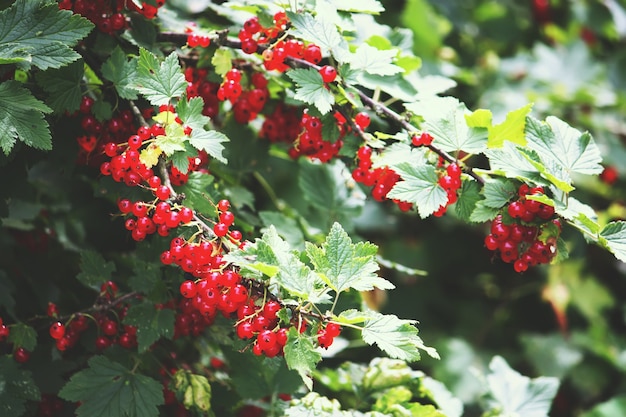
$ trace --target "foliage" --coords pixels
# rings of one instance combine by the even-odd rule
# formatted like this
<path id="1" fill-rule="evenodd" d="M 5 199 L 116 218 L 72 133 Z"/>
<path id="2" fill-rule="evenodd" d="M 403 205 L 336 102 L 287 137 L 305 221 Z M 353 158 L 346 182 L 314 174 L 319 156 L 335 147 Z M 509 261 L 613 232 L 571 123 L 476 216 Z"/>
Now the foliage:
<path id="1" fill-rule="evenodd" d="M 624 200 L 623 52 L 622 6 L 617 3 L 536 1 L 506 7 L 494 1 L 473 0 L 463 7 L 451 1 L 367 1 L 239 2 L 15 0 L 0 7 L 0 169 L 5 179 L 0 190 L 0 410 L 2 415 L 156 416 L 160 415 L 257 416 L 593 416 L 616 415 L 625 407 L 620 382 L 624 372 L 623 306 L 626 229 Z"/>

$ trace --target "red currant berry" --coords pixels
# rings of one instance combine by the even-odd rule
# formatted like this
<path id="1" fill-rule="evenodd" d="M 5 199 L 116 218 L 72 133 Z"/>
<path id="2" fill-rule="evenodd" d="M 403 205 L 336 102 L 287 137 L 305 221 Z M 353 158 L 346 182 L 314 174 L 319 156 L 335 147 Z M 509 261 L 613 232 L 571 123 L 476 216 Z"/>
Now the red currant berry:
<path id="1" fill-rule="evenodd" d="M 14 351 L 13 355 L 16 362 L 21 363 L 26 363 L 30 358 L 30 354 L 27 350 L 20 346 Z"/>
<path id="2" fill-rule="evenodd" d="M 227 235 L 228 233 L 228 228 L 229 226 L 223 223 L 219 222 L 214 225 L 214 226 L 213 230 L 216 236 L 219 237 L 223 237 Z"/>
<path id="3" fill-rule="evenodd" d="M 222 211 L 226 211 L 230 208 L 230 204 L 229 200 L 223 199 L 224 200 L 220 200 L 217 205 L 218 210 Z"/>
<path id="4" fill-rule="evenodd" d="M 335 81 L 337 74 L 337 72 L 335 68 L 329 65 L 324 65 L 326 66 L 321 67 L 319 71 L 320 74 L 324 83 L 329 83 Z"/>
<path id="5" fill-rule="evenodd" d="M 180 284 L 180 292 L 183 297 L 188 298 L 193 298 L 196 296 L 197 290 L 194 281 L 188 280 L 187 280 Z"/>
<path id="6" fill-rule="evenodd" d="M 49 333 L 52 338 L 56 340 L 63 338 L 65 334 L 65 326 L 64 324 L 60 322 L 56 322 L 51 325 L 49 329 Z"/>
<path id="7" fill-rule="evenodd" d="M 371 122 L 370 117 L 366 112 L 359 112 L 355 117 L 354 121 L 357 126 L 362 130 L 364 130 L 369 126 L 370 122 Z"/>

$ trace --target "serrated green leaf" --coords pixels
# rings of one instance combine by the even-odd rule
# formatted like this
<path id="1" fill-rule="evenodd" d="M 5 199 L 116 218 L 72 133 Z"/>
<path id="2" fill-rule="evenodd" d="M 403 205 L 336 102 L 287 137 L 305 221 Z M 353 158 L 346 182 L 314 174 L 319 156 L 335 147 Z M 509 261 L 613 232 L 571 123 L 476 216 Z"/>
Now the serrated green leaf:
<path id="1" fill-rule="evenodd" d="M 502 147 L 504 141 L 509 141 L 522 146 L 526 145 L 525 129 L 526 125 L 526 118 L 534 105 L 530 103 L 519 109 L 509 112 L 506 116 L 505 121 L 497 125 L 489 126 L 489 136 L 487 144 L 489 148 L 497 148 Z"/>
<path id="2" fill-rule="evenodd" d="M 601 165 L 602 157 L 599 149 L 588 132 L 582 133 L 558 118 L 550 115 L 544 123 L 527 116 L 526 136 L 528 141 L 528 147 L 538 152 L 545 165 L 549 159 L 553 161 L 559 166 L 570 176 L 574 173 L 591 175 L 600 174 L 603 169 Z"/>
<path id="3" fill-rule="evenodd" d="M 366 242 L 360 242 L 353 244 L 351 239 L 339 223 L 334 223 L 324 242 L 318 247 L 306 241 L 306 253 L 314 266 L 315 270 L 330 287 L 338 293 L 353 288 L 359 291 L 367 291 L 375 288 L 386 289 L 396 288 L 393 284 L 377 275 L 379 267 L 375 260 L 377 249 L 376 245 Z"/>
<path id="4" fill-rule="evenodd" d="M 232 61 L 234 57 L 231 49 L 225 48 L 218 48 L 214 53 L 211 59 L 211 64 L 215 67 L 215 71 L 218 75 L 223 76 L 232 68 Z"/>
<path id="5" fill-rule="evenodd" d="M 333 0 L 333 4 L 336 6 L 337 10 L 347 11 L 348 12 L 359 13 L 378 14 L 385 10 L 383 5 L 377 0 Z"/>
<path id="6" fill-rule="evenodd" d="M 59 69 L 51 69 L 47 71 L 37 73 L 36 76 L 37 83 L 48 93 L 48 98 L 47 102 L 54 111 L 58 113 L 62 113 L 66 111 L 72 113 L 78 110 L 80 105 L 82 95 L 81 88 L 81 83 L 84 73 L 84 63 L 80 60 Z"/>
<path id="7" fill-rule="evenodd" d="M 189 156 L 188 152 L 181 151 L 177 151 L 172 154 L 170 159 L 174 167 L 179 171 L 184 174 L 188 173 L 190 165 Z"/>
<path id="8" fill-rule="evenodd" d="M 448 200 L 447 193 L 442 187 L 438 185 L 438 177 L 435 167 L 431 165 L 425 165 L 417 166 L 407 163 L 403 163 L 395 166 L 396 172 L 400 175 L 402 179 L 396 183 L 387 195 L 387 198 L 410 202 L 416 205 L 421 218 L 425 218 L 429 216 L 441 206 L 446 204 Z"/>
<path id="9" fill-rule="evenodd" d="M 519 148 L 519 151 L 523 157 L 527 159 L 540 175 L 558 188 L 566 193 L 570 192 L 575 189 L 571 184 L 571 179 L 568 174 L 561 165 L 557 164 L 554 160 L 543 158 L 536 152 L 529 149 Z"/>
<path id="10" fill-rule="evenodd" d="M 581 415 L 581 417 L 611 417 L 623 415 L 626 415 L 626 395 L 622 394 L 614 397 L 608 400 L 596 405 L 590 410 Z"/>
<path id="11" fill-rule="evenodd" d="M 215 208 L 212 201 L 218 201 L 218 196 L 213 185 L 214 181 L 214 177 L 210 174 L 194 171 L 189 174 L 187 183 L 177 188 L 180 193 L 184 193 L 189 204 L 192 207 L 197 211 L 206 215 L 211 216 L 215 215 Z"/>
<path id="12" fill-rule="evenodd" d="M 462 186 L 459 192 L 459 197 L 454 206 L 455 211 L 459 218 L 463 220 L 468 221 L 477 204 L 482 198 L 480 195 L 480 187 L 478 183 L 474 181 L 463 181 Z"/>
<path id="13" fill-rule="evenodd" d="M 133 80 L 134 88 L 147 98 L 146 99 L 153 105 L 157 105 L 169 104 L 172 99 L 180 96 L 186 91 L 187 83 L 184 76 L 176 53 L 174 52 L 167 56 L 164 61 L 160 62 L 157 57 L 146 49 L 141 48 L 137 64 L 137 69 L 136 74 Z"/>
<path id="14" fill-rule="evenodd" d="M 101 122 L 110 120 L 112 116 L 113 112 L 112 107 L 110 103 L 104 100 L 98 100 L 94 102 L 91 108 L 91 112 L 93 113 L 97 120 Z"/>
<path id="15" fill-rule="evenodd" d="M 175 317 L 174 311 L 170 309 L 157 309 L 153 303 L 142 302 L 142 303 L 134 305 L 130 307 L 127 314 L 124 319 L 124 323 L 137 326 L 137 334 L 138 350 L 140 353 L 145 351 L 155 342 L 163 337 L 170 339 L 173 338 Z"/>
<path id="16" fill-rule="evenodd" d="M 259 216 L 266 227 L 273 225 L 276 229 L 279 235 L 283 237 L 292 247 L 297 248 L 304 245 L 304 237 L 300 228 L 295 219 L 287 216 L 281 212 L 267 211 L 259 211 Z"/>
<path id="17" fill-rule="evenodd" d="M 502 148 L 493 149 L 489 149 L 484 153 L 488 158 L 492 170 L 499 174 L 503 175 L 509 178 L 516 178 L 524 182 L 541 184 L 545 184 L 546 180 L 542 178 L 535 166 L 525 157 L 516 145 L 511 142 L 506 141 Z"/>
<path id="18" fill-rule="evenodd" d="M 312 68 L 305 69 L 294 69 L 287 72 L 287 76 L 293 80 L 296 84 L 294 99 L 299 100 L 307 104 L 314 105 L 317 109 L 323 115 L 329 112 L 335 102 L 335 97 L 326 87 L 319 72 Z"/>
<path id="19" fill-rule="evenodd" d="M 402 68 L 392 63 L 392 59 L 399 53 L 395 50 L 380 50 L 363 42 L 354 53 L 346 55 L 344 62 L 350 64 L 351 70 L 359 70 L 370 74 L 384 76 L 389 76 L 403 72 Z"/>
<path id="20" fill-rule="evenodd" d="M 416 361 L 420 359 L 420 354 L 419 349 L 425 350 L 431 356 L 438 359 L 439 357 L 435 349 L 426 346 L 418 335 L 418 329 L 413 325 L 416 321 L 412 320 L 400 319 L 394 315 L 385 315 L 371 310 L 362 330 L 362 337 L 365 342 L 371 345 L 375 344 L 392 358 L 408 361 Z"/>
<path id="21" fill-rule="evenodd" d="M 311 376 L 318 362 L 322 359 L 321 354 L 317 351 L 310 338 L 299 333 L 297 329 L 292 326 L 288 333 L 288 339 L 284 349 L 285 360 L 289 369 L 296 370 L 309 390 L 312 390 L 313 385 L 313 381 Z"/>
<path id="22" fill-rule="evenodd" d="M 86 250 L 81 253 L 81 259 L 80 266 L 81 272 L 77 274 L 77 279 L 86 286 L 96 286 L 111 279 L 111 274 L 116 270 L 114 262 L 107 262 L 100 253 L 90 250 Z"/>
<path id="23" fill-rule="evenodd" d="M 86 36 L 95 26 L 88 20 L 79 15 L 67 10 L 59 10 L 58 5 L 44 0 L 18 0 L 10 7 L 0 12 L 0 50 L 7 48 L 10 51 L 14 51 L 22 64 L 30 63 L 40 69 L 57 68 L 81 58 L 79 54 L 71 49 L 78 41 Z M 29 59 L 25 59 L 24 52 L 29 53 Z"/>
<path id="24" fill-rule="evenodd" d="M 604 245 L 614 254 L 616 258 L 623 262 L 626 262 L 626 221 L 615 221 L 607 224 L 600 232 L 600 236 L 603 240 Z"/>
<path id="25" fill-rule="evenodd" d="M 228 142 L 229 138 L 222 133 L 216 130 L 205 130 L 201 128 L 196 128 L 192 130 L 189 142 L 195 149 L 206 151 L 210 156 L 223 163 L 226 164 L 227 160 L 223 155 L 224 147 L 223 142 Z"/>
<path id="26" fill-rule="evenodd" d="M 133 274 L 129 280 L 129 284 L 132 290 L 144 293 L 150 299 L 150 295 L 157 285 L 162 279 L 162 274 L 160 266 L 152 262 L 146 262 L 139 259 L 134 259 L 132 268 Z"/>
<path id="27" fill-rule="evenodd" d="M 23 323 L 15 323 L 11 328 L 9 336 L 8 341 L 16 346 L 20 346 L 29 351 L 33 351 L 37 344 L 37 333 L 32 327 L 27 325 Z"/>
<path id="28" fill-rule="evenodd" d="M 12 357 L 5 355 L 0 358 L 0 414 L 4 417 L 18 417 L 23 416 L 26 410 L 25 405 L 27 401 L 39 401 L 41 397 L 39 389 L 34 382 L 30 371 L 22 370 Z"/>
<path id="29" fill-rule="evenodd" d="M 80 402 L 77 412 L 78 417 L 101 417 L 118 416 L 141 417 L 155 417 L 159 415 L 158 406 L 164 403 L 162 384 L 147 376 L 138 374 L 122 365 L 103 356 L 93 356 L 88 363 L 88 368 L 74 374 L 69 381 L 60 391 L 58 396 L 68 401 Z"/>
<path id="30" fill-rule="evenodd" d="M 467 108 L 461 103 L 448 113 L 441 114 L 436 118 L 426 118 L 424 125 L 424 129 L 430 132 L 435 140 L 435 144 L 443 150 L 452 152 L 462 150 L 466 152 L 475 154 L 483 152 L 487 147 L 488 129 L 483 127 L 469 127 L 466 118 Z"/>
<path id="31" fill-rule="evenodd" d="M 0 84 L 0 145 L 5 155 L 9 154 L 18 139 L 27 145 L 37 149 L 48 150 L 52 148 L 51 136 L 48 123 L 44 118 L 44 114 L 53 111 L 42 102 L 38 100 L 17 81 L 7 81 Z"/>
<path id="32" fill-rule="evenodd" d="M 32 57 L 28 48 L 16 43 L 11 44 L 5 44 L 4 48 L 0 49 L 0 64 L 4 65 L 7 64 L 19 64 L 20 67 L 26 67 L 32 63 Z"/>
<path id="33" fill-rule="evenodd" d="M 184 132 L 184 127 L 176 123 L 170 123 L 165 126 L 165 135 L 161 135 L 156 137 L 153 143 L 164 153 L 168 156 L 170 156 L 174 153 L 180 151 L 186 151 L 185 144 L 189 137 Z"/>
<path id="34" fill-rule="evenodd" d="M 134 59 L 128 60 L 126 55 L 119 46 L 116 46 L 107 60 L 103 64 L 101 69 L 103 77 L 112 82 L 119 96 L 124 99 L 133 100 L 137 98 L 137 94 L 133 86 L 133 77 L 137 70 L 137 60 Z"/>
<path id="35" fill-rule="evenodd" d="M 485 199 L 482 203 L 487 207 L 498 209 L 509 203 L 517 194 L 517 187 L 514 182 L 505 179 L 493 178 L 486 181 L 482 193 Z"/>
<path id="36" fill-rule="evenodd" d="M 531 379 L 520 374 L 511 368 L 502 357 L 497 356 L 492 359 L 489 366 L 490 372 L 486 378 L 493 400 L 490 408 L 497 409 L 503 415 L 517 415 L 527 417 L 547 417 L 559 385 L 558 379 L 551 377 L 542 377 Z"/>
<path id="37" fill-rule="evenodd" d="M 484 200 L 480 200 L 476 205 L 475 208 L 472 212 L 469 219 L 471 222 L 480 223 L 493 220 L 497 216 L 499 212 L 498 208 L 489 207 L 484 204 Z"/>
<path id="38" fill-rule="evenodd" d="M 325 19 L 320 15 L 314 17 L 309 13 L 295 13 L 288 11 L 287 15 L 292 25 L 289 31 L 292 35 L 303 40 L 314 43 L 322 49 L 323 55 L 340 47 L 344 41 L 337 28 L 333 23 Z"/>
<path id="39" fill-rule="evenodd" d="M 181 100 L 177 103 L 176 110 L 178 116 L 182 121 L 184 126 L 188 126 L 194 129 L 204 129 L 205 125 L 210 121 L 210 118 L 202 114 L 204 107 L 204 100 L 200 97 L 193 97 L 186 100 Z"/>

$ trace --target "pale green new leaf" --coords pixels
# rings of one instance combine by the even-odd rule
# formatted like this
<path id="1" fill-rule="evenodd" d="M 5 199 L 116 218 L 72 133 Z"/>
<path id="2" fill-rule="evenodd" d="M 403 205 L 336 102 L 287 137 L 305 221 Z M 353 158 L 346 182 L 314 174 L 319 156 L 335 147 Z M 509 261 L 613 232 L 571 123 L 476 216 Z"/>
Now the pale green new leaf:
<path id="1" fill-rule="evenodd" d="M 351 69 L 363 71 L 369 74 L 385 76 L 393 75 L 403 72 L 402 68 L 392 63 L 392 59 L 397 55 L 397 50 L 380 50 L 374 47 L 364 43 L 359 46 L 355 52 L 348 55 L 346 55 L 346 62 L 350 64 Z"/>
<path id="2" fill-rule="evenodd" d="M 493 400 L 490 405 L 492 410 L 499 410 L 499 415 L 533 417 L 547 417 L 559 386 L 559 379 L 552 377 L 539 377 L 532 380 L 512 369 L 502 357 L 496 356 L 492 360 L 489 366 L 491 372 L 487 376 L 487 381 Z"/>
<path id="3" fill-rule="evenodd" d="M 298 372 L 308 389 L 312 391 L 313 385 L 313 381 L 311 376 L 316 367 L 317 363 L 322 359 L 321 354 L 317 351 L 310 338 L 299 333 L 297 329 L 292 326 L 289 331 L 287 343 L 284 347 L 284 354 L 287 367 Z"/>
<path id="4" fill-rule="evenodd" d="M 626 262 L 626 221 L 616 221 L 608 223 L 601 231 L 600 234 L 601 242 L 614 254 L 616 258 L 623 262 Z"/>
<path id="5" fill-rule="evenodd" d="M 514 143 L 506 141 L 501 148 L 487 149 L 484 154 L 488 157 L 491 169 L 497 174 L 505 176 L 509 178 L 516 178 L 522 181 L 527 182 L 542 184 L 546 183 L 535 166 L 526 158 L 520 149 Z"/>
<path id="6" fill-rule="evenodd" d="M 506 140 L 522 146 L 526 145 L 525 129 L 527 116 L 530 112 L 534 104 L 530 103 L 518 109 L 510 112 L 506 115 L 505 121 L 497 125 L 491 126 L 489 128 L 488 148 L 500 148 Z"/>
<path id="7" fill-rule="evenodd" d="M 81 59 L 71 64 L 58 69 L 52 69 L 42 72 L 36 74 L 37 83 L 48 93 L 48 98 L 46 101 L 55 112 L 60 113 L 66 112 L 73 113 L 79 109 L 82 96 L 81 83 L 84 73 L 84 65 Z"/>
<path id="8" fill-rule="evenodd" d="M 25 88 L 18 81 L 7 81 L 0 84 L 0 147 L 4 153 L 8 155 L 18 139 L 27 145 L 37 149 L 48 150 L 52 148 L 51 136 L 48 123 L 44 118 L 44 114 L 53 111 L 42 102 L 38 100 Z"/>
<path id="9" fill-rule="evenodd" d="M 319 15 L 315 17 L 308 13 L 300 13 L 286 12 L 291 22 L 292 26 L 288 31 L 295 37 L 314 43 L 319 46 L 324 54 L 334 50 L 340 47 L 344 41 L 337 28 L 333 23 L 325 19 Z"/>
<path id="10" fill-rule="evenodd" d="M 185 135 L 183 126 L 176 123 L 170 123 L 165 126 L 165 135 L 160 135 L 156 137 L 153 143 L 164 153 L 168 156 L 171 156 L 174 152 L 181 151 L 185 151 L 185 143 L 188 139 L 187 135 Z"/>
<path id="11" fill-rule="evenodd" d="M 336 292 L 341 292 L 351 288 L 361 291 L 367 291 L 375 288 L 386 289 L 396 288 L 393 284 L 377 275 L 379 267 L 375 259 L 377 247 L 371 243 L 363 242 L 353 244 L 351 239 L 339 223 L 334 223 L 324 243 L 318 247 L 306 241 L 306 253 L 314 266 L 317 274 Z"/>
<path id="12" fill-rule="evenodd" d="M 112 82 L 119 96 L 124 99 L 133 100 L 137 98 L 137 93 L 133 87 L 134 83 L 133 76 L 137 71 L 137 60 L 134 59 L 128 60 L 126 55 L 119 46 L 116 46 L 107 60 L 103 64 L 101 69 L 103 77 Z"/>
<path id="13" fill-rule="evenodd" d="M 395 166 L 396 172 L 400 175 L 402 179 L 396 183 L 387 195 L 388 199 L 396 199 L 413 203 L 417 206 L 418 212 L 421 218 L 426 218 L 434 212 L 447 203 L 447 193 L 438 183 L 438 177 L 435 167 L 431 165 L 427 165 L 415 166 L 407 163 L 403 163 Z"/>
<path id="14" fill-rule="evenodd" d="M 43 70 L 50 68 L 57 68 L 81 58 L 79 54 L 71 49 L 78 41 L 88 35 L 94 26 L 90 21 L 77 14 L 67 10 L 60 10 L 55 2 L 50 2 L 43 0 L 17 0 L 12 6 L 0 12 L 0 52 L 0 58 L 20 64 L 31 64 Z"/>
<path id="15" fill-rule="evenodd" d="M 77 412 L 77 417 L 108 417 L 112 416 L 145 417 L 155 417 L 159 415 L 158 406 L 164 403 L 161 383 L 147 376 L 138 374 L 119 363 L 112 361 L 104 356 L 93 356 L 88 363 L 88 368 L 74 374 L 68 383 L 64 385 L 59 393 L 59 397 L 71 402 L 80 402 Z"/>
<path id="16" fill-rule="evenodd" d="M 211 59 L 211 63 L 215 68 L 215 72 L 223 77 L 232 67 L 232 61 L 234 57 L 231 49 L 223 48 L 218 48 L 214 53 Z"/>
<path id="17" fill-rule="evenodd" d="M 134 80 L 134 88 L 147 98 L 152 105 L 158 105 L 169 104 L 172 98 L 179 97 L 186 91 L 187 84 L 178 60 L 178 55 L 174 52 L 167 56 L 164 61 L 160 62 L 156 56 L 144 48 L 141 48 L 137 64 L 137 70 Z"/>
<path id="18" fill-rule="evenodd" d="M 588 132 L 582 133 L 558 118 L 550 115 L 544 123 L 529 116 L 526 122 L 526 135 L 529 147 L 538 152 L 544 162 L 548 159 L 552 159 L 570 175 L 574 173 L 593 175 L 601 173 L 603 169 L 601 165 L 602 157 L 599 149 Z"/>
<path id="19" fill-rule="evenodd" d="M 297 69 L 291 70 L 286 73 L 296 84 L 294 99 L 299 100 L 305 103 L 315 105 L 319 112 L 323 115 L 329 112 L 335 102 L 334 96 L 326 87 L 319 72 L 311 68 L 305 69 Z"/>
<path id="20" fill-rule="evenodd" d="M 162 337 L 170 339 L 174 336 L 174 329 L 175 315 L 173 309 L 158 309 L 151 303 L 143 302 L 130 307 L 127 314 L 124 319 L 124 324 L 132 325 L 137 327 L 137 333 L 138 351 L 141 353 L 146 351 L 151 345 Z"/>
<path id="21" fill-rule="evenodd" d="M 369 316 L 365 321 L 362 331 L 362 337 L 365 342 L 371 345 L 375 344 L 392 358 L 408 361 L 416 361 L 420 359 L 420 354 L 419 349 L 426 351 L 432 358 L 439 358 L 435 349 L 425 346 L 418 334 L 418 330 L 414 325 L 415 321 L 411 320 L 401 319 L 394 315 L 384 315 L 378 312 L 370 311 Z"/>

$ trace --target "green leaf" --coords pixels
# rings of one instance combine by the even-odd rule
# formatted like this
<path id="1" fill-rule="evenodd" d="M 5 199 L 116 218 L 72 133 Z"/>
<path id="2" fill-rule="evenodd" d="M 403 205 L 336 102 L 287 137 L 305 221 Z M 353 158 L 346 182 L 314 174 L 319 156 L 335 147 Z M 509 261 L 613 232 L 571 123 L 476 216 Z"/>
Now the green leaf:
<path id="1" fill-rule="evenodd" d="M 493 220 L 499 213 L 499 209 L 486 206 L 483 199 L 476 204 L 476 205 L 469 218 L 470 222 L 481 223 Z"/>
<path id="2" fill-rule="evenodd" d="M 377 0 L 342 0 L 338 1 L 333 1 L 338 10 L 356 13 L 378 14 L 385 10 L 383 5 Z"/>
<path id="3" fill-rule="evenodd" d="M 315 270 L 330 287 L 337 292 L 341 292 L 353 288 L 359 291 L 367 291 L 375 288 L 386 289 L 396 288 L 393 284 L 377 275 L 379 267 L 375 260 L 377 249 L 376 245 L 366 242 L 360 242 L 353 244 L 351 239 L 339 223 L 335 222 L 324 242 L 318 247 L 306 241 L 306 253 L 314 266 Z"/>
<path id="4" fill-rule="evenodd" d="M 135 90 L 133 77 L 137 70 L 137 60 L 134 59 L 128 60 L 126 55 L 118 44 L 112 52 L 110 56 L 103 64 L 101 69 L 103 77 L 112 82 L 119 96 L 124 99 L 133 100 L 138 98 Z"/>
<path id="5" fill-rule="evenodd" d="M 509 203 L 513 198 L 517 196 L 517 187 L 514 182 L 505 179 L 493 178 L 486 181 L 482 191 L 484 198 L 483 204 L 488 207 L 498 209 Z"/>
<path id="6" fill-rule="evenodd" d="M 209 174 L 195 171 L 188 174 L 189 175 L 187 183 L 177 188 L 180 193 L 184 193 L 186 197 L 186 202 L 192 207 L 199 212 L 209 216 L 215 215 L 215 208 L 211 201 L 217 201 L 218 197 L 214 185 L 214 177 Z"/>
<path id="7" fill-rule="evenodd" d="M 504 122 L 494 126 L 489 126 L 489 136 L 487 144 L 489 148 L 495 148 L 502 147 L 505 140 L 522 146 L 526 146 L 525 129 L 527 116 L 530 112 L 534 104 L 530 103 L 520 109 L 514 110 L 508 113 Z"/>
<path id="8" fill-rule="evenodd" d="M 44 114 L 53 111 L 42 102 L 38 100 L 17 81 L 7 81 L 0 84 L 0 147 L 7 156 L 18 139 L 27 145 L 37 149 L 46 150 L 52 149 L 51 136 L 48 123 L 44 118 Z"/>
<path id="9" fill-rule="evenodd" d="M 234 57 L 231 49 L 223 48 L 218 48 L 214 53 L 211 59 L 211 64 L 215 67 L 215 71 L 218 75 L 223 76 L 232 68 L 232 61 Z"/>
<path id="10" fill-rule="evenodd" d="M 454 208 L 457 215 L 463 220 L 468 221 L 478 202 L 482 199 L 480 195 L 480 185 L 475 181 L 463 181 L 461 189 L 460 189 L 458 201 L 455 203 Z"/>
<path id="11" fill-rule="evenodd" d="M 559 387 L 559 382 L 557 378 L 549 377 L 542 377 L 531 379 L 520 374 L 511 368 L 501 356 L 495 356 L 490 363 L 489 368 L 491 372 L 487 376 L 487 381 L 493 400 L 491 404 L 491 409 L 498 410 L 503 415 L 517 415 L 527 417 L 547 417 L 553 400 Z"/>
<path id="12" fill-rule="evenodd" d="M 165 125 L 165 135 L 161 135 L 156 137 L 153 143 L 157 147 L 168 156 L 170 156 L 175 152 L 186 150 L 185 143 L 188 139 L 188 137 L 184 132 L 184 127 L 177 123 L 170 123 Z"/>
<path id="13" fill-rule="evenodd" d="M 180 97 L 186 90 L 187 84 L 180 65 L 177 54 L 174 52 L 167 56 L 163 62 L 159 62 L 158 58 L 146 49 L 141 47 L 137 65 L 137 71 L 134 80 L 134 88 L 147 98 L 152 105 L 157 105 L 169 104 L 171 100 L 176 97 Z"/>
<path id="14" fill-rule="evenodd" d="M 77 274 L 77 279 L 86 286 L 96 286 L 111 279 L 111 275 L 116 269 L 114 263 L 105 261 L 101 254 L 95 251 L 90 250 L 81 251 L 81 259 L 80 266 L 81 272 Z"/>
<path id="15" fill-rule="evenodd" d="M 535 166 L 526 158 L 517 146 L 511 142 L 506 141 L 502 148 L 487 149 L 484 154 L 488 157 L 491 168 L 496 174 L 503 175 L 509 178 L 516 178 L 524 182 L 528 182 L 541 184 L 545 184 L 546 180 L 542 178 Z"/>
<path id="16" fill-rule="evenodd" d="M 438 185 L 438 176 L 436 172 L 436 168 L 432 165 L 425 165 L 417 166 L 407 163 L 403 163 L 395 166 L 396 172 L 400 175 L 402 179 L 398 181 L 387 195 L 387 198 L 410 202 L 416 205 L 421 218 L 425 218 L 429 216 L 443 205 L 447 203 L 447 195 L 444 189 Z"/>
<path id="17" fill-rule="evenodd" d="M 84 63 L 80 60 L 59 69 L 53 69 L 43 72 L 36 73 L 36 77 L 37 83 L 49 94 L 47 102 L 54 111 L 58 113 L 62 113 L 66 111 L 72 113 L 78 110 L 81 102 L 82 92 L 80 87 L 84 72 Z"/>
<path id="18" fill-rule="evenodd" d="M 315 369 L 317 363 L 322 359 L 321 354 L 317 351 L 310 338 L 299 333 L 295 327 L 291 327 L 288 334 L 288 339 L 284 349 L 284 354 L 288 369 L 296 370 L 309 390 L 312 390 L 313 382 L 311 375 Z"/>
<path id="19" fill-rule="evenodd" d="M 199 129 L 193 129 L 190 136 L 189 143 L 197 149 L 205 151 L 212 157 L 225 164 L 228 162 L 223 155 L 224 145 L 221 144 L 224 142 L 228 142 L 229 138 L 222 133 L 216 130 L 206 130 L 198 128 Z"/>
<path id="20" fill-rule="evenodd" d="M 9 336 L 8 341 L 16 346 L 20 346 L 29 351 L 33 351 L 37 344 L 37 333 L 32 327 L 27 325 L 23 323 L 15 323 L 11 328 Z"/>
<path id="21" fill-rule="evenodd" d="M 626 415 L 626 395 L 621 394 L 606 401 L 596 405 L 589 411 L 581 415 L 581 417 L 613 417 L 617 416 Z"/>
<path id="22" fill-rule="evenodd" d="M 124 319 L 124 323 L 137 326 L 137 334 L 138 350 L 140 353 L 146 351 L 151 345 L 162 337 L 170 339 L 173 337 L 175 316 L 174 311 L 170 309 L 158 309 L 151 303 L 143 302 L 130 307 L 127 314 Z"/>
<path id="23" fill-rule="evenodd" d="M 609 223 L 600 231 L 601 243 L 614 254 L 616 258 L 623 262 L 626 262 L 626 221 L 615 221 Z"/>
<path id="24" fill-rule="evenodd" d="M 602 157 L 599 149 L 588 132 L 582 133 L 570 126 L 565 122 L 554 116 L 548 116 L 545 123 L 527 116 L 526 134 L 529 147 L 538 152 L 543 162 L 553 161 L 569 175 L 576 173 L 592 175 L 601 173 L 603 169 L 601 165 Z"/>
<path id="25" fill-rule="evenodd" d="M 90 21 L 78 15 L 66 10 L 59 10 L 58 5 L 44 0 L 17 0 L 12 6 L 0 12 L 0 50 L 12 51 L 12 55 L 17 58 L 18 63 L 31 64 L 43 70 L 50 68 L 57 68 L 81 58 L 79 54 L 71 49 L 78 41 L 86 36 L 94 26 Z M 11 56 L 5 51 L 0 56 L 10 60 Z M 28 52 L 28 59 L 24 54 Z"/>
<path id="26" fill-rule="evenodd" d="M 291 218 L 280 212 L 268 211 L 259 211 L 259 216 L 266 227 L 273 225 L 276 229 L 278 234 L 284 238 L 292 247 L 296 248 L 304 245 L 304 237 L 300 228 L 295 219 Z"/>
<path id="27" fill-rule="evenodd" d="M 26 410 L 25 403 L 28 401 L 39 401 L 41 397 L 39 389 L 34 382 L 30 371 L 22 370 L 12 357 L 5 355 L 0 358 L 0 414 L 4 417 L 19 417 L 25 415 Z"/>
<path id="28" fill-rule="evenodd" d="M 527 159 L 540 175 L 558 188 L 566 193 L 570 192 L 575 189 L 571 184 L 571 179 L 563 167 L 558 164 L 553 160 L 547 159 L 541 156 L 535 151 L 530 149 L 518 148 L 519 151 L 523 157 Z"/>
<path id="29" fill-rule="evenodd" d="M 388 76 L 404 72 L 402 68 L 392 63 L 392 59 L 398 54 L 397 50 L 380 50 L 363 42 L 354 53 L 347 55 L 344 61 L 350 64 L 351 69 L 365 72 L 369 74 L 384 76 Z"/>
<path id="30" fill-rule="evenodd" d="M 202 114 L 204 107 L 204 100 L 200 96 L 191 98 L 187 100 L 181 100 L 177 103 L 176 110 L 178 116 L 182 121 L 184 126 L 188 126 L 194 129 L 204 129 L 204 128 L 210 120 L 210 118 Z"/>
<path id="31" fill-rule="evenodd" d="M 175 392 L 177 392 L 179 398 L 186 409 L 195 408 L 202 412 L 207 413 L 211 407 L 212 388 L 206 376 L 194 374 L 187 370 L 179 369 L 172 378 Z"/>
<path id="32" fill-rule="evenodd" d="M 146 262 L 137 258 L 134 259 L 132 267 L 133 273 L 129 280 L 129 285 L 133 291 L 137 291 L 146 294 L 149 299 L 151 294 L 162 280 L 162 271 L 159 265 L 152 262 Z"/>
<path id="33" fill-rule="evenodd" d="M 418 334 L 418 330 L 413 324 L 417 321 L 412 320 L 400 319 L 396 316 L 391 314 L 385 315 L 374 311 L 370 311 L 364 325 L 362 332 L 362 337 L 365 342 L 371 345 L 375 344 L 392 358 L 408 361 L 416 361 L 420 359 L 420 354 L 419 349 L 425 350 L 431 357 L 439 359 L 436 349 L 425 346 Z"/>
<path id="34" fill-rule="evenodd" d="M 423 128 L 430 132 L 434 138 L 436 145 L 445 151 L 453 152 L 461 150 L 474 154 L 483 152 L 487 146 L 488 130 L 483 127 L 469 127 L 466 120 L 467 108 L 461 103 L 448 113 L 438 115 L 435 119 L 427 118 Z"/>
<path id="35" fill-rule="evenodd" d="M 292 26 L 289 31 L 294 36 L 303 40 L 314 43 L 322 49 L 323 54 L 334 51 L 342 45 L 344 41 L 337 28 L 333 23 L 324 18 L 320 15 L 314 17 L 309 13 L 295 13 L 288 11 L 287 14 L 291 22 Z"/>
<path id="36" fill-rule="evenodd" d="M 88 363 L 88 368 L 74 374 L 69 381 L 61 390 L 58 395 L 67 401 L 80 402 L 77 412 L 78 417 L 107 417 L 111 416 L 146 417 L 155 417 L 159 415 L 158 406 L 164 404 L 162 384 L 147 376 L 137 374 L 119 363 L 110 360 L 104 356 L 93 356 Z"/>
<path id="37" fill-rule="evenodd" d="M 299 100 L 305 103 L 313 105 L 317 108 L 322 115 L 326 114 L 331 110 L 335 100 L 334 96 L 326 87 L 319 72 L 312 68 L 298 69 L 291 70 L 286 73 L 297 85 L 295 92 L 294 99 Z"/>

